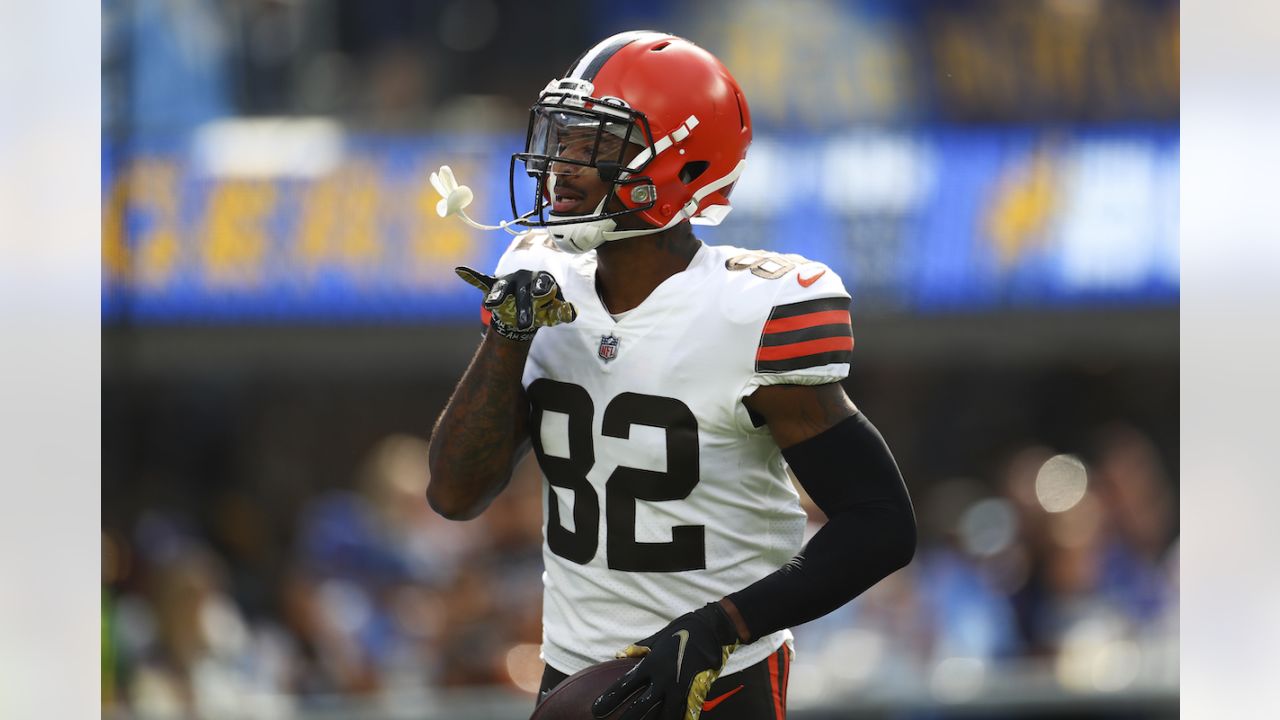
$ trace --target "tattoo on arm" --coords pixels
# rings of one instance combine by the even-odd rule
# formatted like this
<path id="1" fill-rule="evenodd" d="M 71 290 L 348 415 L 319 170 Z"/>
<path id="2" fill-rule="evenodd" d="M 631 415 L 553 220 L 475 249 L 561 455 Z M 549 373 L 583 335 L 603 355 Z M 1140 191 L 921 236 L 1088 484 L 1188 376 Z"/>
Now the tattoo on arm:
<path id="1" fill-rule="evenodd" d="M 520 380 L 529 347 L 490 334 L 477 352 L 435 427 L 430 448 L 431 478 L 427 496 L 436 509 L 447 516 L 463 518 L 477 515 L 506 485 L 520 449 L 526 446 L 528 405 Z"/>
<path id="2" fill-rule="evenodd" d="M 802 412 L 805 412 L 806 429 L 811 430 L 814 435 L 824 431 L 844 419 L 857 412 L 856 408 L 847 396 L 839 384 L 834 383 L 829 385 L 815 386 L 816 403 L 812 406 L 802 406 Z"/>

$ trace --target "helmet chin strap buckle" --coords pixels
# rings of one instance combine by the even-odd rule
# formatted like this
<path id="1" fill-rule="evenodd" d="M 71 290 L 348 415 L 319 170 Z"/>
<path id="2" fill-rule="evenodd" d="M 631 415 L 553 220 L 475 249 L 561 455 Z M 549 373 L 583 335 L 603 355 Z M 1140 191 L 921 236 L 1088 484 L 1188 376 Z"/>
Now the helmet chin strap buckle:
<path id="1" fill-rule="evenodd" d="M 616 229 L 616 221 L 607 218 L 559 225 L 550 225 L 546 227 L 558 248 L 568 253 L 579 254 L 596 248 L 607 240 L 606 234 Z M 608 199 L 606 195 L 590 215 L 601 215 Z M 551 183 L 554 187 L 554 174 Z"/>
<path id="2" fill-rule="evenodd" d="M 554 241 L 558 248 L 568 253 L 579 254 L 597 248 L 607 240 L 606 234 L 616 226 L 612 219 L 603 220 L 548 227 Z"/>

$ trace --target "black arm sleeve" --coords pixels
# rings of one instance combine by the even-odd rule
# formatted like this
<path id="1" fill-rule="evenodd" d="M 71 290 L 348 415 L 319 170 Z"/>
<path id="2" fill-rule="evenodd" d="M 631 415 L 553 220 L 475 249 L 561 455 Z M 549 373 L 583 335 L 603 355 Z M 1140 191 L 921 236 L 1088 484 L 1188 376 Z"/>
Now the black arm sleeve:
<path id="1" fill-rule="evenodd" d="M 859 412 L 818 435 L 783 451 L 785 458 L 816 505 L 828 515 L 828 520 L 799 554 L 780 569 L 729 597 L 739 610 L 753 640 L 773 632 L 818 618 L 840 607 L 910 561 L 916 547 L 916 527 L 912 506 L 896 462 L 877 429 Z"/>

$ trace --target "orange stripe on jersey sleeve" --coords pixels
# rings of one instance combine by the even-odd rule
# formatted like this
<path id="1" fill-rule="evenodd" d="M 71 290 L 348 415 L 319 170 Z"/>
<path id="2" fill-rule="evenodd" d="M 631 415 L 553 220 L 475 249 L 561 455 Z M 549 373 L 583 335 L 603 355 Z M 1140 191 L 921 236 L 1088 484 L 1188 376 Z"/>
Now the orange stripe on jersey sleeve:
<path id="1" fill-rule="evenodd" d="M 851 323 L 850 313 L 846 310 L 830 310 L 832 311 L 814 312 L 797 316 L 770 320 L 765 324 L 763 332 L 766 334 L 798 330 L 817 326 L 835 324 L 843 324 L 847 325 Z"/>
<path id="2" fill-rule="evenodd" d="M 851 351 L 853 347 L 853 338 L 849 336 L 843 336 L 818 339 L 775 346 L 759 347 L 756 357 L 757 361 L 786 360 L 811 355 L 815 355 L 826 352 Z"/>
<path id="3" fill-rule="evenodd" d="M 762 328 L 756 356 L 755 371 L 762 373 L 784 373 L 850 362 L 853 344 L 849 298 L 842 296 L 816 298 L 774 307 Z"/>

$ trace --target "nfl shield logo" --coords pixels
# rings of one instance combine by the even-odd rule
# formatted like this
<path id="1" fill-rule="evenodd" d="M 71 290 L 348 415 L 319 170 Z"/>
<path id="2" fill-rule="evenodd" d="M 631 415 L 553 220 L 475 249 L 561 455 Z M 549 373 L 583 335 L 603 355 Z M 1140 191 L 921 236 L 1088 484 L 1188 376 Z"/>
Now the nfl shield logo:
<path id="1" fill-rule="evenodd" d="M 619 343 L 619 339 L 611 334 L 607 336 L 602 336 L 599 346 L 598 355 L 603 361 L 607 362 L 616 358 L 618 351 Z"/>

